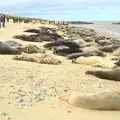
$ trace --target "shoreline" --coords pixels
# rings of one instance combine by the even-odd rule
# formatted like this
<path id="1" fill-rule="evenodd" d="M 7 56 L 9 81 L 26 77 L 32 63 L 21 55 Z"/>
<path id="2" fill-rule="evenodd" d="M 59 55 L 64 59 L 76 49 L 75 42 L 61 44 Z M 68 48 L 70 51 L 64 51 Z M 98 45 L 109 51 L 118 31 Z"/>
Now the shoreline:
<path id="1" fill-rule="evenodd" d="M 113 37 L 120 38 L 120 25 L 113 25 L 112 22 L 94 22 L 94 24 L 90 25 L 89 24 L 87 25 L 83 24 L 85 25 L 71 25 L 73 26 L 87 28 L 93 29 L 99 34 L 97 35 L 102 35 L 110 37 Z"/>

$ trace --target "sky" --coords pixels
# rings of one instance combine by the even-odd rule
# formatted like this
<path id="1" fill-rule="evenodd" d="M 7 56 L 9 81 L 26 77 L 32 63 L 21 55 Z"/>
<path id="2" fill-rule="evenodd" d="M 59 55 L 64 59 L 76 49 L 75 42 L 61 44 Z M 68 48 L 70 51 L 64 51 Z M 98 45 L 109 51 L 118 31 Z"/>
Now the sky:
<path id="1" fill-rule="evenodd" d="M 119 21 L 120 19 L 120 0 L 11 0 L 13 1 L 7 0 L 3 0 L 0 4 L 0 11 L 1 13 L 5 13 L 15 15 L 31 17 L 40 18 L 49 20 L 53 20 L 70 21 L 114 21 L 112 20 Z"/>

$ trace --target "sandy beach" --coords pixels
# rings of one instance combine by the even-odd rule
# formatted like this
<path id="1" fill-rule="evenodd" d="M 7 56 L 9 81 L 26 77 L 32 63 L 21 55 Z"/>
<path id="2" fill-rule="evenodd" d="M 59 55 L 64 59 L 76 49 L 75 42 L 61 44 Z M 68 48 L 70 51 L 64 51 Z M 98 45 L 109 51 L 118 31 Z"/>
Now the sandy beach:
<path id="1" fill-rule="evenodd" d="M 89 92 L 95 93 L 96 92 L 103 91 L 107 89 L 112 90 L 120 90 L 120 82 L 104 80 L 91 76 L 86 75 L 85 72 L 87 70 L 101 70 L 104 68 L 91 67 L 91 66 L 76 64 L 71 64 L 71 61 L 64 58 L 60 56 L 55 56 L 61 60 L 62 60 L 62 64 L 56 66 L 54 65 L 40 64 L 31 62 L 21 61 L 16 61 L 12 59 L 13 55 L 0 55 L 0 112 L 0 120 L 57 120 L 81 120 L 79 119 L 86 120 L 107 120 L 107 119 L 111 120 L 115 119 L 116 120 L 120 120 L 120 111 L 104 111 L 90 110 L 84 109 L 70 105 L 61 99 L 63 96 L 67 96 L 70 92 L 75 90 L 82 93 Z M 10 23 L 4 28 L 0 29 L 0 41 L 10 40 L 14 40 L 24 45 L 27 44 L 33 44 L 39 46 L 43 46 L 44 43 L 23 41 L 18 39 L 11 38 L 15 35 L 26 34 L 31 34 L 29 33 L 25 33 L 22 31 L 32 28 L 37 28 L 44 25 L 40 24 L 31 24 L 33 23 L 23 24 L 25 23 L 17 24 Z M 39 93 L 40 88 L 44 88 L 45 92 L 52 94 L 54 94 L 39 101 L 35 101 L 31 95 Z M 44 26 L 55 27 L 51 25 L 46 25 Z M 49 50 L 48 52 L 51 56 L 52 53 Z"/>

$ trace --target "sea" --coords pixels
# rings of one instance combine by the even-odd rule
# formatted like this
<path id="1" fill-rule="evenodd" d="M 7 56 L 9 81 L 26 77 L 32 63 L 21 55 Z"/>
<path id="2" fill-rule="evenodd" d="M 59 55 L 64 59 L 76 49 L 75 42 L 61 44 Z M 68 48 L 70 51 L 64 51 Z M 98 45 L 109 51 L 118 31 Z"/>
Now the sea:
<path id="1" fill-rule="evenodd" d="M 120 25 L 111 24 L 114 22 L 92 22 L 95 24 L 87 24 L 73 25 L 74 26 L 78 27 L 91 28 L 96 30 L 96 32 L 100 33 L 109 34 L 114 37 L 120 37 Z"/>

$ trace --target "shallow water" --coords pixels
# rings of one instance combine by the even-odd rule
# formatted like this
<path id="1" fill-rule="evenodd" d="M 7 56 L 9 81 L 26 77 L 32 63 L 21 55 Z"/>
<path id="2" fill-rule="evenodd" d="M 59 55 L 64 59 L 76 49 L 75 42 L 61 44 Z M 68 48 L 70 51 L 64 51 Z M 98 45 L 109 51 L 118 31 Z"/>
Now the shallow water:
<path id="1" fill-rule="evenodd" d="M 84 25 L 86 24 L 80 25 L 73 25 L 76 26 L 80 27 L 78 26 L 82 27 L 95 29 L 97 32 L 104 32 L 108 34 L 111 34 L 113 36 L 120 37 L 120 25 L 113 25 L 112 22 L 94 22 L 94 24 L 90 24 Z"/>

